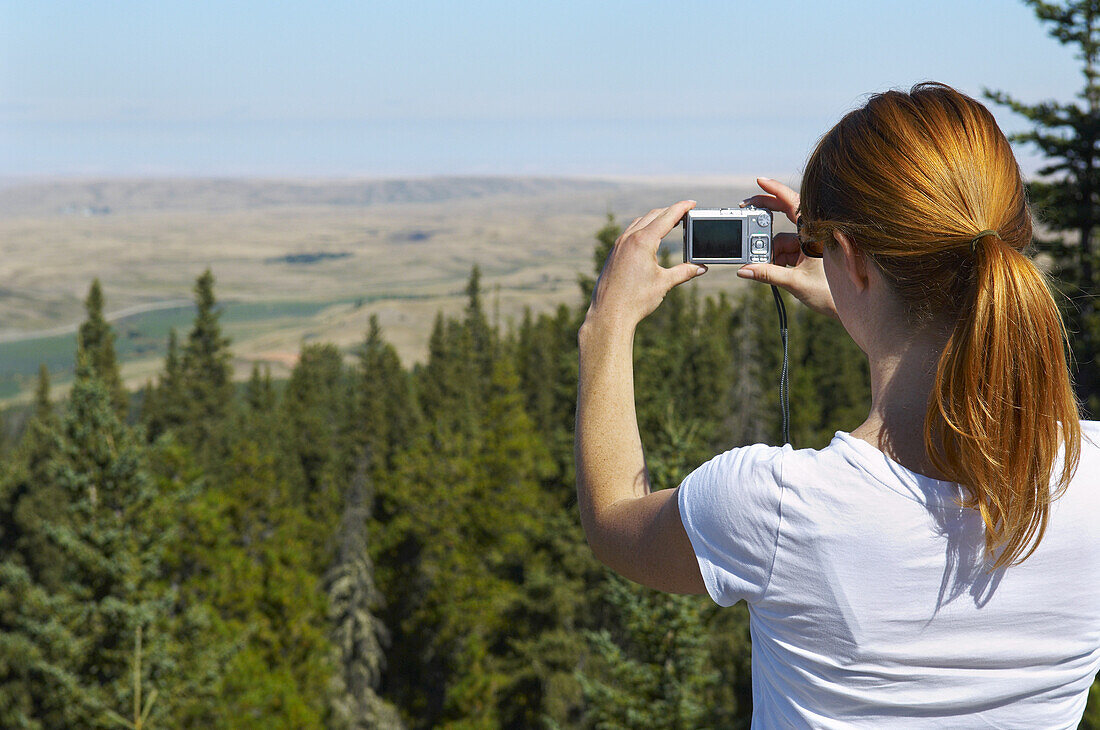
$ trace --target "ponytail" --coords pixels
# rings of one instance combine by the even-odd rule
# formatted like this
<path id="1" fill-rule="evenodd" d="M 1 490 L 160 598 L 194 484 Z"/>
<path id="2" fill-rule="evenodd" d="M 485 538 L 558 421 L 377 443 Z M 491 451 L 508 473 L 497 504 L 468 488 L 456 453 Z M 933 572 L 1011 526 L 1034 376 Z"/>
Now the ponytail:
<path id="1" fill-rule="evenodd" d="M 900 300 L 908 307 L 910 328 L 941 327 L 946 340 L 928 402 L 923 433 L 925 451 L 934 467 L 966 490 L 963 504 L 980 512 L 985 526 L 986 551 L 996 568 L 1017 564 L 1035 552 L 1048 524 L 1051 503 L 1065 490 L 1080 460 L 1081 429 L 1067 364 L 1067 334 L 1045 275 L 1022 253 L 1032 241 L 1032 223 L 1024 183 L 1010 145 L 990 112 L 981 103 L 943 84 L 924 81 L 907 93 L 894 90 L 872 95 L 864 107 L 851 111 L 821 139 L 805 166 L 801 196 L 802 236 L 832 246 L 834 230 L 841 230 L 881 268 Z"/>
<path id="2" fill-rule="evenodd" d="M 1051 502 L 1067 487 L 1079 461 L 1081 436 L 1077 404 L 1069 381 L 1066 353 L 1068 336 L 1044 274 L 1026 257 L 992 237 L 983 237 L 976 244 L 975 281 L 961 306 L 954 329 L 940 357 L 926 415 L 924 433 L 925 448 L 935 466 L 949 479 L 968 487 L 964 505 L 979 510 L 984 523 L 987 555 L 998 553 L 993 568 L 1020 563 L 1033 553 L 1046 530 Z M 1065 450 L 1055 484 L 1051 489 L 1060 443 Z"/>

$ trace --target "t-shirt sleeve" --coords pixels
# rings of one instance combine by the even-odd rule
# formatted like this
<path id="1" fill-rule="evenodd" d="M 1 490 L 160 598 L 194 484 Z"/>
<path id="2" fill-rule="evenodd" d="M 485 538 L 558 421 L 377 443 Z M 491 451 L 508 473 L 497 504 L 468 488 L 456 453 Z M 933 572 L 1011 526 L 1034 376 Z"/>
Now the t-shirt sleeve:
<path id="1" fill-rule="evenodd" d="M 769 581 L 776 551 L 781 515 L 781 475 L 782 455 L 791 448 L 758 444 L 733 449 L 715 457 L 690 473 L 679 486 L 678 503 L 683 524 L 694 550 L 707 591 L 719 606 L 731 606 L 743 598 L 751 603 L 762 597 Z"/>

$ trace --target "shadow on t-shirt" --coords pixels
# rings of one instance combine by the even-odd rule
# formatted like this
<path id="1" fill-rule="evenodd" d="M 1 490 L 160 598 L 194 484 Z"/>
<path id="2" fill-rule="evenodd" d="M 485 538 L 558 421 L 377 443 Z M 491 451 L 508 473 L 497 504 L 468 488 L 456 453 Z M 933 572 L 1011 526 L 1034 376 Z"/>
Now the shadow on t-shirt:
<path id="1" fill-rule="evenodd" d="M 929 510 L 937 525 L 937 534 L 946 539 L 946 560 L 933 619 L 940 608 L 955 600 L 964 593 L 969 593 L 978 608 L 984 607 L 993 596 L 1003 576 L 1003 568 L 991 570 L 995 559 L 985 553 L 985 526 L 978 510 L 961 506 L 956 495 L 950 495 L 937 485 L 923 488 Z"/>

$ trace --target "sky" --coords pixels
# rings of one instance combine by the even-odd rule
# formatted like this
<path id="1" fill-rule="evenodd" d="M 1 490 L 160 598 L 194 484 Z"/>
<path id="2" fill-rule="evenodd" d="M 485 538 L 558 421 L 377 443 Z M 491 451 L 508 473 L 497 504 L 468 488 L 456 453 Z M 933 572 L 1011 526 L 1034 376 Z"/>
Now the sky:
<path id="1" fill-rule="evenodd" d="M 545 2 L 343 2 L 84 0 L 77 2 L 0 0 L 0 177 L 188 176 L 369 177 L 493 174 L 615 176 L 772 176 L 783 180 L 799 173 L 816 140 L 849 109 L 859 106 L 869 93 L 937 79 L 980 99 L 983 88 L 1005 90 L 1024 101 L 1073 100 L 1083 82 L 1072 48 L 1058 44 L 1023 3 L 1011 0 L 832 0 L 828 2 L 599 2 L 588 0 Z M 989 103 L 1005 132 L 1028 130 L 1027 120 Z M 1023 146 L 1016 152 L 1027 175 L 1041 166 L 1035 153 Z"/>

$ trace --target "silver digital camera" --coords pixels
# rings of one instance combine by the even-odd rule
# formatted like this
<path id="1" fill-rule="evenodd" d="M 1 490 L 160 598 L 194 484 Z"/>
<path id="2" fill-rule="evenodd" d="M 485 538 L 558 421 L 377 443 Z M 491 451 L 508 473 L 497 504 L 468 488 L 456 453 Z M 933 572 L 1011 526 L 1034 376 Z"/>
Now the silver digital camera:
<path id="1" fill-rule="evenodd" d="M 752 206 L 741 208 L 693 209 L 688 211 L 683 219 L 684 233 L 684 261 L 702 264 L 734 264 L 769 263 L 772 257 L 772 215 L 770 211 Z"/>

